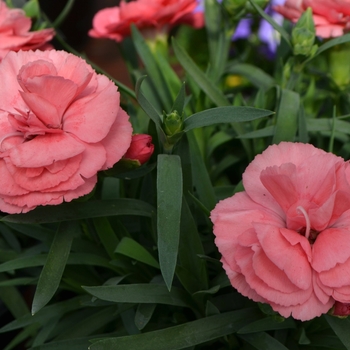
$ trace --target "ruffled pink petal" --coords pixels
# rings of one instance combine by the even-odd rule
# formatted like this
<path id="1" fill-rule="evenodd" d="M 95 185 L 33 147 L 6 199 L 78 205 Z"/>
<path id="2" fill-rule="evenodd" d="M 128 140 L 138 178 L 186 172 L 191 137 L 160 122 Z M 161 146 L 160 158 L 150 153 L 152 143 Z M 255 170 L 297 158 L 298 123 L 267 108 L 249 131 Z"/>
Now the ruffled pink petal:
<path id="1" fill-rule="evenodd" d="M 255 253 L 252 249 L 242 247 L 236 251 L 235 258 L 237 264 L 240 268 L 249 286 L 257 292 L 260 295 L 267 300 L 274 303 L 285 306 L 297 305 L 299 303 L 303 303 L 309 298 L 312 293 L 312 288 L 305 290 L 298 289 L 297 291 L 291 290 L 285 293 L 277 290 L 268 286 L 260 277 L 256 275 L 252 267 L 252 263 L 253 257 Z"/>
<path id="2" fill-rule="evenodd" d="M 256 275 L 267 284 L 267 286 L 275 290 L 285 293 L 297 292 L 300 288 L 291 282 L 287 275 L 269 259 L 261 248 L 256 248 L 256 250 L 252 260 L 252 267 Z M 309 286 L 308 287 L 303 289 L 307 289 Z"/>
<path id="3" fill-rule="evenodd" d="M 45 111 L 40 110 L 40 116 L 36 115 L 47 125 L 54 125 L 61 126 L 61 118 L 66 109 L 75 97 L 78 90 L 78 86 L 70 80 L 57 76 L 48 76 L 44 75 L 42 76 L 35 76 L 26 80 L 24 84 L 31 95 L 39 96 L 57 109 L 58 115 L 58 120 L 54 120 L 55 116 L 50 116 L 50 110 L 46 111 L 48 115 L 45 117 Z M 33 112 L 37 114 L 35 111 L 39 107 L 31 105 L 28 105 Z"/>
<path id="4" fill-rule="evenodd" d="M 286 235 L 287 234 L 291 236 L 298 235 L 296 232 L 289 230 L 276 227 L 269 225 L 256 223 L 254 226 L 260 243 L 263 250 L 266 255 L 280 270 L 284 272 L 290 281 L 299 288 L 305 290 L 311 287 L 312 279 L 312 272 L 307 255 L 297 239 L 297 243 L 293 245 L 288 241 L 285 238 L 281 233 L 282 229 Z M 306 240 L 304 237 L 299 237 Z"/>
<path id="5" fill-rule="evenodd" d="M 106 150 L 100 142 L 96 144 L 85 144 L 85 150 L 82 154 L 82 159 L 81 163 L 79 167 L 79 174 L 85 178 L 89 178 L 95 175 L 99 171 L 101 170 L 106 160 Z"/>
<path id="6" fill-rule="evenodd" d="M 3 196 L 15 196 L 22 195 L 28 193 L 28 191 L 18 185 L 14 180 L 11 173 L 10 173 L 6 164 L 4 160 L 0 158 L 0 174 L 1 182 L 7 185 L 0 186 L 0 195 Z"/>
<path id="7" fill-rule="evenodd" d="M 56 161 L 67 159 L 71 158 L 81 153 L 85 150 L 85 146 L 80 142 L 68 135 L 63 133 L 61 134 L 49 134 L 42 136 L 38 136 L 31 140 L 23 143 L 15 148 L 12 148 L 9 152 L 10 159 L 15 166 L 22 167 L 39 167 L 51 165 Z"/>
<path id="8" fill-rule="evenodd" d="M 310 320 L 323 314 L 328 312 L 334 303 L 334 299 L 330 298 L 328 302 L 324 304 L 318 299 L 314 293 L 312 293 L 309 298 L 309 299 L 304 302 L 288 307 L 277 304 L 273 302 L 270 303 L 273 309 L 281 314 L 282 316 L 287 318 L 291 316 L 296 319 L 303 321 Z"/>
<path id="9" fill-rule="evenodd" d="M 343 229 L 335 228 L 329 228 L 320 233 L 317 238 L 312 248 L 313 252 L 313 258 L 312 265 L 313 269 L 319 272 L 329 270 L 333 268 L 338 264 L 342 264 L 350 258 L 350 232 L 348 228 Z"/>
<path id="10" fill-rule="evenodd" d="M 97 175 L 94 175 L 94 176 L 90 178 L 85 180 L 84 184 L 76 189 L 69 191 L 65 192 L 64 194 L 64 198 L 65 202 L 69 202 L 74 199 L 78 198 L 87 194 L 91 192 L 94 188 L 97 182 Z"/>
<path id="11" fill-rule="evenodd" d="M 119 108 L 117 116 L 108 134 L 101 142 L 104 147 L 106 151 L 106 160 L 101 170 L 105 170 L 112 167 L 115 163 L 119 161 L 129 148 L 132 138 L 132 127 L 129 121 L 129 117 L 125 111 L 121 108 Z"/>
<path id="12" fill-rule="evenodd" d="M 298 195 L 293 179 L 295 179 L 296 168 L 294 164 L 288 163 L 278 166 L 268 167 L 262 171 L 260 177 L 261 182 L 275 200 L 285 212 L 298 200 Z"/>
<path id="13" fill-rule="evenodd" d="M 68 109 L 63 118 L 63 129 L 68 133 L 72 133 L 73 134 L 83 141 L 90 143 L 95 143 L 100 141 L 108 135 L 111 127 L 115 121 L 119 108 L 120 96 L 114 84 L 112 84 L 106 76 L 98 75 L 99 85 L 97 91 L 93 94 L 89 95 L 74 102 L 72 104 Z"/>
<path id="14" fill-rule="evenodd" d="M 319 274 L 319 278 L 323 285 L 333 288 L 344 287 L 342 286 L 347 286 L 349 285 L 350 277 L 350 258 L 343 263 L 339 265 L 337 265 L 333 268 L 329 270 L 320 272 Z"/>
<path id="15" fill-rule="evenodd" d="M 27 93 L 20 91 L 22 97 L 26 104 L 41 122 L 47 127 L 52 125 L 57 128 L 59 128 L 61 121 L 61 116 L 57 108 L 49 102 L 44 98 L 39 95 L 32 93 Z"/>
<path id="16" fill-rule="evenodd" d="M 82 158 L 82 154 L 78 155 L 68 159 L 64 167 L 60 172 L 53 174 L 45 169 L 37 176 L 28 178 L 27 173 L 27 168 L 22 168 L 14 167 L 9 161 L 7 166 L 15 181 L 19 186 L 29 191 L 43 191 L 55 187 L 61 183 L 68 180 L 76 173 L 79 168 L 80 163 Z"/>
<path id="17" fill-rule="evenodd" d="M 278 145 L 269 146 L 262 154 L 256 156 L 253 162 L 250 163 L 243 175 L 243 185 L 248 195 L 256 202 L 275 211 L 283 218 L 284 213 L 276 201 L 261 182 L 260 175 L 262 171 L 269 167 L 277 166 L 278 167 L 286 163 L 294 164 L 296 168 L 310 156 L 324 154 L 325 152 L 309 144 L 303 144 L 282 142 Z"/>

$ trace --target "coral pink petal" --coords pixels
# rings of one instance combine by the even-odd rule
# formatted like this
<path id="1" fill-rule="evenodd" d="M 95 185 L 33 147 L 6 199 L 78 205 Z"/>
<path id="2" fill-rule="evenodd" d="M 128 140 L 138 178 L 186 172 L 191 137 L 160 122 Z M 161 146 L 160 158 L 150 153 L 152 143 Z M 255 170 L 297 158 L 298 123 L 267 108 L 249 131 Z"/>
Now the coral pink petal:
<path id="1" fill-rule="evenodd" d="M 109 79 L 99 74 L 98 79 L 99 84 L 98 89 L 95 93 L 75 101 L 68 109 L 64 116 L 64 125 L 63 129 L 67 132 L 75 135 L 83 141 L 91 143 L 99 142 L 107 136 L 111 127 L 115 121 L 119 108 L 119 103 L 120 97 L 115 85 L 111 83 Z M 100 106 L 97 111 L 96 106 Z"/>
<path id="2" fill-rule="evenodd" d="M 269 259 L 261 248 L 255 248 L 256 250 L 252 260 L 252 267 L 256 275 L 261 279 L 271 288 L 279 291 L 285 293 L 291 293 L 296 292 L 300 289 L 294 284 L 293 284 L 286 274 L 279 268 Z"/>
<path id="3" fill-rule="evenodd" d="M 22 195 L 28 193 L 28 191 L 18 185 L 14 180 L 11 173 L 9 171 L 4 160 L 0 158 L 0 177 L 3 184 L 6 184 L 6 186 L 0 186 L 0 195 L 3 196 L 13 196 Z"/>
<path id="4" fill-rule="evenodd" d="M 297 304 L 289 307 L 282 306 L 272 302 L 271 303 L 272 308 L 286 318 L 291 316 L 296 319 L 303 321 L 307 321 L 320 316 L 323 314 L 328 312 L 334 303 L 334 299 L 330 298 L 327 303 L 323 304 L 316 296 L 313 292 L 309 298 L 309 299 L 302 303 Z"/>
<path id="5" fill-rule="evenodd" d="M 266 255 L 276 266 L 286 274 L 291 282 L 299 288 L 306 290 L 311 286 L 312 280 L 312 272 L 307 255 L 300 244 L 291 245 L 281 233 L 281 229 L 280 228 L 269 225 L 255 223 L 254 225 L 260 244 Z M 293 231 L 284 229 L 286 234 L 288 230 L 288 235 L 297 235 L 297 233 Z"/>
<path id="6" fill-rule="evenodd" d="M 36 116 L 44 125 L 48 127 L 52 125 L 58 128 L 61 124 L 61 116 L 57 108 L 44 98 L 34 93 L 28 93 L 20 91 L 20 93 L 27 106 L 31 109 Z"/>
<path id="7" fill-rule="evenodd" d="M 323 285 L 333 288 L 341 287 L 349 285 L 350 277 L 350 258 L 342 264 L 338 265 L 333 268 L 329 270 L 320 272 L 319 274 L 319 278 Z"/>
<path id="8" fill-rule="evenodd" d="M 304 290 L 291 291 L 288 293 L 284 293 L 270 287 L 258 276 L 257 276 L 252 267 L 252 262 L 255 252 L 248 248 L 241 248 L 236 251 L 235 258 L 236 262 L 240 268 L 249 286 L 253 289 L 260 295 L 267 300 L 271 302 L 285 306 L 289 306 L 298 304 L 299 302 L 303 303 L 309 298 L 312 292 L 311 288 Z"/>
<path id="9" fill-rule="evenodd" d="M 329 228 L 320 233 L 317 238 L 313 246 L 313 258 L 312 265 L 313 269 L 319 272 L 329 270 L 333 268 L 338 264 L 342 264 L 350 258 L 350 232 L 348 228 L 341 229 L 339 228 Z"/>
<path id="10" fill-rule="evenodd" d="M 42 136 L 38 136 L 33 139 L 22 144 L 10 150 L 9 155 L 12 162 L 15 166 L 22 167 L 39 167 L 51 165 L 56 161 L 67 159 L 71 158 L 81 153 L 85 150 L 85 146 L 80 142 L 76 140 L 72 137 L 63 133 L 61 134 L 49 134 Z"/>
<path id="11" fill-rule="evenodd" d="M 97 171 L 101 170 L 106 160 L 106 150 L 100 142 L 96 144 L 85 144 L 85 149 L 82 155 L 82 161 L 79 168 L 79 174 L 88 179 L 97 173 Z"/>
<path id="12" fill-rule="evenodd" d="M 261 172 L 260 178 L 261 182 L 280 206 L 285 213 L 298 199 L 298 194 L 295 186 L 293 182 L 293 178 L 295 177 L 296 169 L 293 164 L 288 163 L 280 166 L 268 167 Z"/>
<path id="13" fill-rule="evenodd" d="M 94 188 L 97 182 L 97 175 L 95 175 L 89 179 L 85 179 L 85 183 L 81 186 L 76 189 L 64 193 L 64 199 L 66 202 L 70 202 L 72 200 L 87 194 L 91 192 Z"/>
<path id="14" fill-rule="evenodd" d="M 58 112 L 59 120 L 54 125 L 61 125 L 61 118 L 64 112 L 73 99 L 76 95 L 78 90 L 78 86 L 72 81 L 59 76 L 47 76 L 35 76 L 26 80 L 25 85 L 28 91 L 42 97 L 52 105 L 55 106 Z M 50 124 L 50 114 L 45 118 L 42 112 L 39 117 L 46 125 Z M 35 111 L 32 107 L 30 108 Z"/>
<path id="15" fill-rule="evenodd" d="M 115 163 L 121 159 L 128 149 L 130 145 L 132 137 L 132 127 L 129 121 L 129 117 L 125 111 L 121 108 L 119 108 L 117 116 L 114 123 L 111 127 L 109 134 L 101 141 L 106 150 L 106 161 L 101 169 L 104 170 L 112 167 Z"/>
<path id="16" fill-rule="evenodd" d="M 80 154 L 67 160 L 64 168 L 60 172 L 53 174 L 45 169 L 39 175 L 41 176 L 32 177 L 28 178 L 27 173 L 27 168 L 23 168 L 15 167 L 9 163 L 8 165 L 7 165 L 16 183 L 23 188 L 29 191 L 43 191 L 55 187 L 61 183 L 66 181 L 72 177 L 72 175 L 76 173 L 79 168 L 82 157 L 82 154 Z"/>

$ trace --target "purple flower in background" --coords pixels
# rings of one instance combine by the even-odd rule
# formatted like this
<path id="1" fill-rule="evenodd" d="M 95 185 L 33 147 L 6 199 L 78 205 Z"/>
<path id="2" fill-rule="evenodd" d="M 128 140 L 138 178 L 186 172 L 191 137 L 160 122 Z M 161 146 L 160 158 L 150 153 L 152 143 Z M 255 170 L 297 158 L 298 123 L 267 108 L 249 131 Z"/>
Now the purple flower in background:
<path id="1" fill-rule="evenodd" d="M 266 44 L 270 55 L 275 53 L 280 40 L 279 35 L 271 25 L 265 20 L 261 19 L 258 31 L 258 36 L 262 43 Z M 252 32 L 251 27 L 253 23 L 253 18 L 245 18 L 240 21 L 237 27 L 234 35 L 232 40 L 243 39 L 248 39 Z M 282 24 L 283 20 L 283 16 L 273 11 L 272 6 L 284 4 L 285 0 L 271 0 L 270 3 L 265 10 L 277 23 Z"/>

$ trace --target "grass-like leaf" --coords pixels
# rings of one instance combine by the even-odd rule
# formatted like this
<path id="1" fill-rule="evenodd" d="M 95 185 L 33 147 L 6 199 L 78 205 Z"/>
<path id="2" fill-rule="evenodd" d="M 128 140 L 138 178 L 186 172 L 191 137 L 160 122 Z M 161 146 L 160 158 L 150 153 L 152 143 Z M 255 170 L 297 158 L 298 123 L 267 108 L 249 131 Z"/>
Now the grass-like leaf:
<path id="1" fill-rule="evenodd" d="M 59 206 L 49 206 L 39 207 L 25 214 L 13 214 L 5 216 L 1 220 L 5 222 L 20 223 L 27 223 L 32 224 L 58 222 L 72 220 L 109 216 L 132 215 L 151 217 L 155 209 L 147 203 L 140 200 L 132 199 L 118 199 L 116 200 L 100 200 L 84 202 L 76 202 L 64 203 Z"/>
<path id="2" fill-rule="evenodd" d="M 180 63 L 186 71 L 194 80 L 198 85 L 217 106 L 227 106 L 230 104 L 219 88 L 216 87 L 212 82 L 193 61 L 182 47 L 173 39 L 172 41 L 175 54 Z"/>
<path id="3" fill-rule="evenodd" d="M 172 327 L 160 330 L 144 333 L 139 335 L 119 337 L 99 340 L 95 342 L 90 346 L 89 350 L 120 350 L 131 349 L 154 350 L 174 350 L 186 348 L 212 340 L 233 333 L 253 320 L 259 317 L 259 313 L 256 308 L 252 308 L 243 310 L 230 312 L 222 314 L 204 318 Z"/>
<path id="4" fill-rule="evenodd" d="M 119 303 L 149 303 L 164 304 L 185 307 L 189 307 L 190 305 L 188 294 L 179 288 L 173 287 L 170 293 L 165 285 L 155 284 L 130 284 L 128 285 L 118 285 L 102 286 L 90 287 L 84 286 L 83 288 L 89 293 L 99 299 Z"/>
<path id="5" fill-rule="evenodd" d="M 68 222 L 63 222 L 59 227 L 52 243 L 44 266 L 41 272 L 32 305 L 32 312 L 33 316 L 37 312 L 49 302 L 57 290 L 59 286 L 63 272 L 67 262 L 73 239 L 80 230 L 79 225 L 76 221 L 70 221 Z"/>
<path id="6" fill-rule="evenodd" d="M 226 123 L 245 122 L 250 121 L 268 116 L 273 114 L 274 112 L 268 110 L 249 107 L 228 106 L 226 107 L 221 107 L 213 108 L 194 114 L 187 118 L 184 122 L 184 131 L 188 131 L 193 129 L 216 124 L 221 123 Z"/>
<path id="7" fill-rule="evenodd" d="M 157 175 L 157 230 L 158 240 L 159 262 L 162 274 L 165 282 L 170 291 L 177 260 L 180 231 L 180 225 L 182 198 L 182 188 L 183 184 L 180 157 L 176 155 L 167 155 L 161 154 L 158 156 Z"/>
<path id="8" fill-rule="evenodd" d="M 296 134 L 298 125 L 298 119 L 300 104 L 300 95 L 293 91 L 285 89 L 281 89 L 281 95 L 277 115 L 277 120 L 274 133 L 273 142 L 277 144 L 282 141 L 295 141 Z"/>
<path id="9" fill-rule="evenodd" d="M 129 257 L 138 261 L 140 261 L 153 267 L 158 268 L 159 268 L 159 265 L 155 258 L 147 251 L 144 247 L 134 240 L 128 237 L 124 237 L 120 242 L 117 247 L 116 246 L 115 252 Z"/>

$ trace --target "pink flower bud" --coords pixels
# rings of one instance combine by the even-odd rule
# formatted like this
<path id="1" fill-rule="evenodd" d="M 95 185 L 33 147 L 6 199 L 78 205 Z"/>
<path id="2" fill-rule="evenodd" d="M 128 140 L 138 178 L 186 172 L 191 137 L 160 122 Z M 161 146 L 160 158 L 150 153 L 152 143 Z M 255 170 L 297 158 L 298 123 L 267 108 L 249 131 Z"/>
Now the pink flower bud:
<path id="1" fill-rule="evenodd" d="M 142 164 L 147 162 L 150 158 L 153 153 L 154 149 L 154 145 L 152 143 L 152 138 L 150 135 L 144 134 L 137 134 L 132 136 L 132 140 L 129 148 L 125 154 L 123 158 L 135 160 L 137 160 Z"/>
<path id="2" fill-rule="evenodd" d="M 343 303 L 336 301 L 334 305 L 334 309 L 333 310 L 332 315 L 336 316 L 345 317 L 350 315 L 350 303 Z"/>

